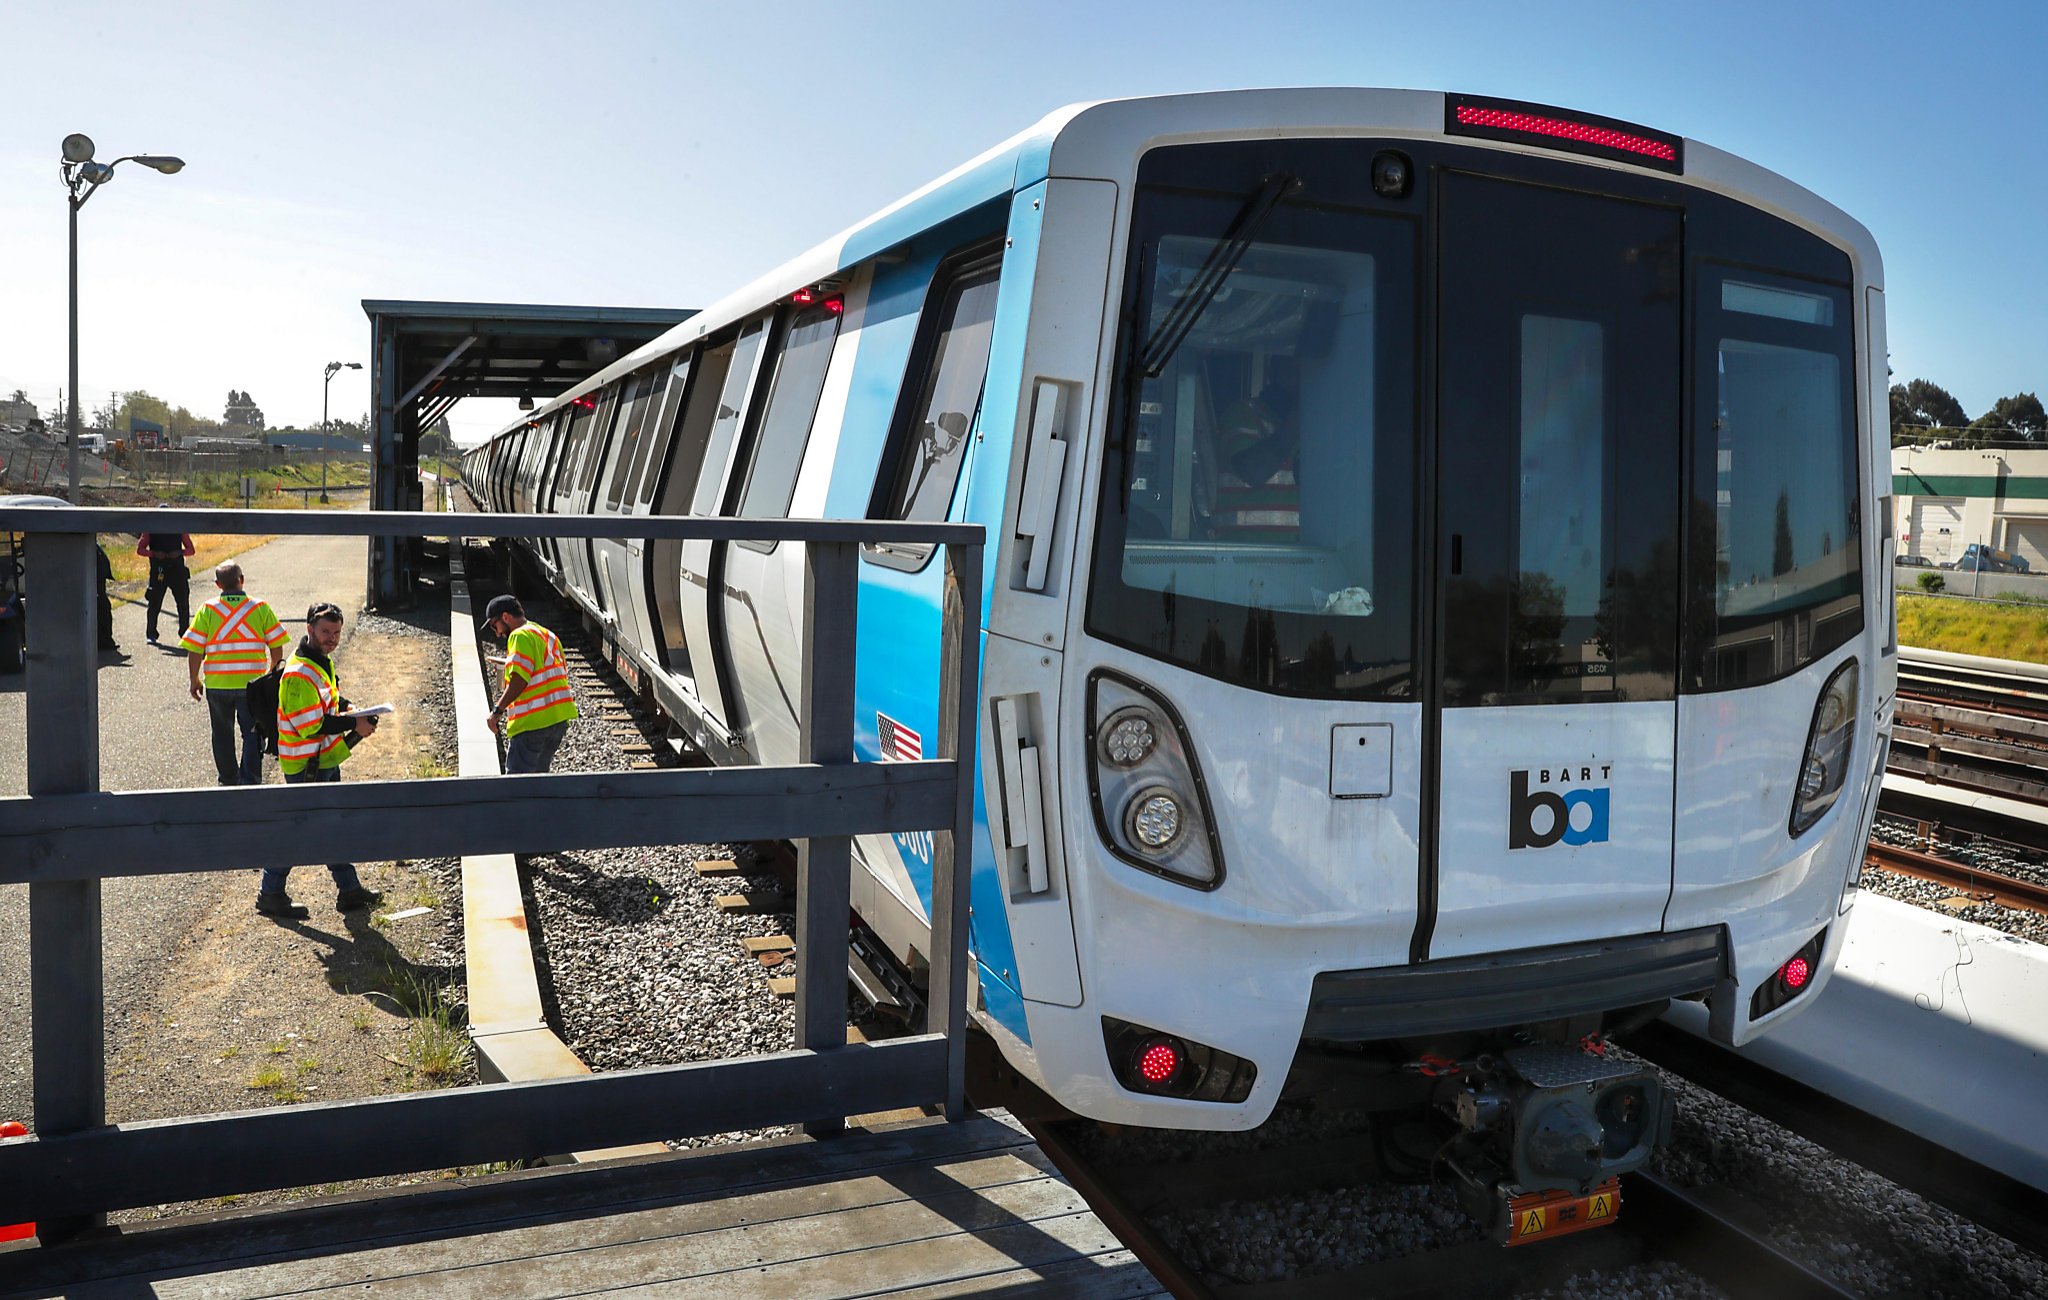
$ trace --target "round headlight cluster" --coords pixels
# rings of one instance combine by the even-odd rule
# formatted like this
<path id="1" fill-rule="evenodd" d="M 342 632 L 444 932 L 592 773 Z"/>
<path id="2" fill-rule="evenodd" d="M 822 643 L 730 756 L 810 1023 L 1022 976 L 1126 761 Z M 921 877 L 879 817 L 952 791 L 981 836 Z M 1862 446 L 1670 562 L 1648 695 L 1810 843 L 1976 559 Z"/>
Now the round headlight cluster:
<path id="1" fill-rule="evenodd" d="M 1157 733 L 1151 717 L 1140 709 L 1125 709 L 1108 719 L 1101 730 L 1101 744 L 1104 756 L 1109 763 L 1120 768 L 1133 768 L 1149 755 L 1157 744 Z"/>
<path id="2" fill-rule="evenodd" d="M 1126 828 L 1132 840 L 1144 850 L 1159 852 L 1171 847 L 1180 837 L 1185 821 L 1180 801 L 1174 793 L 1162 787 L 1147 787 L 1133 797 L 1125 812 Z"/>

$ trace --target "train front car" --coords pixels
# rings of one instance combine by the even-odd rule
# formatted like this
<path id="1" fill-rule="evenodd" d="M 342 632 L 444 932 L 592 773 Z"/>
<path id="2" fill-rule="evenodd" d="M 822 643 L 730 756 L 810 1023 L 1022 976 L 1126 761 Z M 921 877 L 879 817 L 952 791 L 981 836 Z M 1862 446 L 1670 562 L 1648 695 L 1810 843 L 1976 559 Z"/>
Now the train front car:
<path id="1" fill-rule="evenodd" d="M 1355 1102 L 1431 1115 L 1452 1166 L 1491 1214 L 1547 1196 L 1592 1197 L 1648 1157 L 1670 1115 L 1656 1077 L 1602 1055 L 1602 1036 L 1653 1017 L 1672 998 L 1707 999 L 1717 1037 L 1738 1044 L 1814 999 L 1838 950 L 1881 770 L 1893 677 L 1879 258 L 1863 227 L 1806 191 L 1733 156 L 1657 131 L 1551 108 L 1417 92 L 1270 91 L 1118 102 L 1079 110 L 1051 135 L 1043 182 L 1017 194 L 982 423 L 1011 444 L 1007 484 L 976 474 L 977 517 L 1003 521 L 987 626 L 982 770 L 991 840 L 974 884 L 982 1018 L 1021 1067 L 1064 1105 L 1100 1120 L 1204 1130 L 1254 1127 L 1288 1088 L 1342 1087 Z"/>

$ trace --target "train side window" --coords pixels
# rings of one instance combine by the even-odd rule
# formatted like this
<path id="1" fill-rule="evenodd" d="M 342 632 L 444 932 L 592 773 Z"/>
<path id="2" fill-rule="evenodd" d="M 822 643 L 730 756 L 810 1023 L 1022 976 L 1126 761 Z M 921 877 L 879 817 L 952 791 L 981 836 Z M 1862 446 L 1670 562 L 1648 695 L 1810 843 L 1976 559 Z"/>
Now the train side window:
<path id="1" fill-rule="evenodd" d="M 838 331 L 840 312 L 834 307 L 820 305 L 804 309 L 793 317 L 776 361 L 751 454 L 751 462 L 737 513 L 744 517 L 779 518 L 787 515 L 793 497 L 795 482 L 816 414 Z M 774 543 L 745 541 L 740 544 L 764 552 L 773 550 Z"/>
<path id="2" fill-rule="evenodd" d="M 691 508 L 693 515 L 720 515 L 730 461 L 765 338 L 769 318 L 764 316 L 749 323 L 735 343 L 711 423 Z"/>
<path id="3" fill-rule="evenodd" d="M 554 499 L 559 501 L 563 492 L 573 489 L 575 481 L 573 467 L 578 461 L 585 444 L 589 425 L 596 406 L 596 395 L 587 393 L 572 400 L 561 453 L 557 461 L 553 493 Z"/>
<path id="4" fill-rule="evenodd" d="M 673 359 L 660 408 L 641 441 L 626 489 L 625 500 L 643 507 L 653 500 L 661 464 L 673 435 L 691 367 L 691 354 L 687 352 Z"/>
<path id="5" fill-rule="evenodd" d="M 606 496 L 608 506 L 615 510 L 619 508 L 627 479 L 635 460 L 644 456 L 645 428 L 650 405 L 660 392 L 664 375 L 661 368 L 648 368 L 635 375 L 630 382 L 629 395 L 623 400 L 618 425 L 618 444 Z"/>
<path id="6" fill-rule="evenodd" d="M 1688 676 L 1696 689 L 1715 690 L 1759 684 L 1787 675 L 1848 641 L 1864 627 L 1851 313 L 1845 289 L 1707 264 L 1698 277 L 1693 461 L 1694 513 L 1700 520 L 1689 561 Z"/>
<path id="7" fill-rule="evenodd" d="M 988 367 L 1000 270 L 1000 254 L 978 251 L 959 261 L 938 297 L 938 310 L 930 315 L 916 352 L 915 389 L 906 383 L 906 399 L 899 406 L 870 519 L 937 521 L 946 518 L 964 463 L 966 448 L 978 419 L 981 396 Z M 920 568 L 930 556 L 931 546 L 880 545 L 867 548 L 868 558 L 891 567 Z"/>
<path id="8" fill-rule="evenodd" d="M 594 488 L 615 423 L 623 383 L 615 381 L 600 394 L 592 394 L 598 401 L 597 409 L 586 430 L 586 450 L 579 472 L 578 491 L 584 495 L 586 512 L 594 502 Z"/>

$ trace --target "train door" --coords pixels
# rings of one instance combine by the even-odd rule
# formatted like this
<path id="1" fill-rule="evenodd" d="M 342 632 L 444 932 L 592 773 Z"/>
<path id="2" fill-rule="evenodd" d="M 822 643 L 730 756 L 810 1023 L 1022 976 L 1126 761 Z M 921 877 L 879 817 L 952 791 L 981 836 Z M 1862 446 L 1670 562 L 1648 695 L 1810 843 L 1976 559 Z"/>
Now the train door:
<path id="1" fill-rule="evenodd" d="M 1678 209 L 1448 172 L 1440 179 L 1437 720 L 1441 741 L 1434 930 L 1425 904 L 1414 955 L 1448 957 L 1659 930 L 1671 889 L 1682 401 L 1681 216 Z"/>
<path id="2" fill-rule="evenodd" d="M 735 345 L 730 341 L 686 354 L 675 363 L 671 378 L 671 390 L 685 390 L 670 450 L 653 492 L 652 509 L 656 515 L 671 516 L 689 514 Z M 659 633 L 653 644 L 664 670 L 677 685 L 694 694 L 694 662 L 683 619 L 683 541 L 663 538 L 649 547 L 647 563 Z"/>
<path id="3" fill-rule="evenodd" d="M 963 487 L 977 441 L 994 327 L 1002 247 L 985 243 L 944 260 L 930 276 L 930 287 L 866 515 L 874 519 L 928 521 L 965 519 L 969 494 Z M 863 759 L 891 762 L 936 757 L 939 713 L 937 661 L 941 652 L 945 565 L 932 544 L 896 544 L 863 548 L 857 643 L 858 682 L 856 736 Z M 861 913 L 899 953 L 924 944 L 917 930 L 928 923 L 924 900 L 931 892 L 935 841 L 930 831 L 859 837 L 856 849 L 866 869 L 856 874 L 854 889 Z M 877 273 L 875 298 L 906 292 L 883 278 L 892 273 L 910 276 L 914 268 L 885 268 Z"/>
<path id="4" fill-rule="evenodd" d="M 652 391 L 643 429 L 625 473 L 619 507 L 621 514 L 637 518 L 649 515 L 655 485 L 673 433 L 688 374 L 688 359 L 665 358 L 648 376 Z M 658 629 L 650 557 L 655 544 L 640 536 L 626 539 L 627 558 L 621 616 L 630 620 L 633 647 L 650 667 L 661 667 L 665 662 L 658 647 Z"/>
<path id="5" fill-rule="evenodd" d="M 731 735 L 737 734 L 737 698 L 732 692 L 729 667 L 723 644 L 724 630 L 723 592 L 726 544 L 693 539 L 682 543 L 680 609 L 685 641 L 689 649 L 694 690 L 709 719 Z M 733 344 L 730 360 L 709 426 L 706 447 L 689 509 L 691 514 L 715 516 L 723 512 L 741 430 L 760 371 L 772 315 L 764 315 L 746 324 Z"/>
<path id="6" fill-rule="evenodd" d="M 657 414 L 667 366 L 654 366 L 633 374 L 621 385 L 613 436 L 592 487 L 590 510 L 608 515 L 631 515 L 632 509 L 624 499 L 625 481 L 652 417 Z M 611 536 L 592 540 L 594 592 L 620 637 L 632 644 L 644 644 L 644 633 L 633 614 L 628 583 L 643 546 L 641 539 Z"/>
<path id="7" fill-rule="evenodd" d="M 551 512 L 564 515 L 580 513 L 578 486 L 582 461 L 587 452 L 600 394 L 593 392 L 572 399 L 566 408 L 567 416 L 563 426 L 563 448 L 559 456 L 551 506 Z M 559 540 L 557 549 L 561 580 L 572 589 L 588 585 L 580 566 L 580 559 L 588 550 L 581 539 L 564 538 Z"/>
<path id="8" fill-rule="evenodd" d="M 801 680 L 800 624 L 804 582 L 803 548 L 743 539 L 728 547 L 723 592 L 724 641 L 748 751 L 762 763 L 794 763 L 800 754 L 796 693 Z M 837 346 L 848 303 L 859 313 L 858 287 L 844 299 L 834 296 L 794 311 L 779 336 L 772 362 L 764 363 L 759 414 L 736 461 L 734 515 L 773 519 L 789 517 L 835 355 L 842 359 L 840 393 L 826 417 L 835 430 L 844 401 L 844 363 L 852 353 Z M 823 445 L 815 464 L 829 472 L 831 449 Z M 795 513 L 816 517 L 821 498 Z"/>

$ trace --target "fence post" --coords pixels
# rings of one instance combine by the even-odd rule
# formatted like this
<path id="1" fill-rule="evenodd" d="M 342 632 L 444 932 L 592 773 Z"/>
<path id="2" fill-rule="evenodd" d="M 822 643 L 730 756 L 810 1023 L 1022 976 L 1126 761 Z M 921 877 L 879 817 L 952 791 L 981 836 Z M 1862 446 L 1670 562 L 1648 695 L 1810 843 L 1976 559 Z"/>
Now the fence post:
<path id="1" fill-rule="evenodd" d="M 854 762 L 853 709 L 858 545 L 847 542 L 806 543 L 805 595 L 800 694 L 800 762 L 833 766 Z M 845 1047 L 852 837 L 828 836 L 804 838 L 798 849 L 796 923 L 798 970 L 795 1009 L 796 1048 L 827 1051 Z M 842 1118 L 807 1123 L 806 1132 L 822 1135 L 843 1129 Z"/>
<path id="2" fill-rule="evenodd" d="M 48 1137 L 101 1127 L 105 1124 L 104 999 L 101 948 L 101 883 L 97 879 L 29 884 L 29 930 L 34 1120 L 38 1136 Z M 89 792 L 99 789 L 96 604 L 100 590 L 94 535 L 29 533 L 24 558 L 33 596 L 34 620 L 27 642 L 26 721 L 28 794 L 35 796 Z M 103 1214 L 44 1221 L 40 1232 L 52 1242 L 105 1223 Z"/>
<path id="3" fill-rule="evenodd" d="M 958 1121 L 965 1113 L 966 1010 L 976 766 L 979 690 L 981 546 L 945 546 L 941 685 L 937 758 L 957 761 L 959 782 L 951 830 L 935 836 L 928 1028 L 947 1037 L 944 1103 L 946 1117 Z"/>

